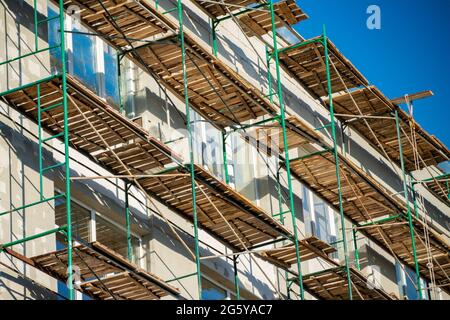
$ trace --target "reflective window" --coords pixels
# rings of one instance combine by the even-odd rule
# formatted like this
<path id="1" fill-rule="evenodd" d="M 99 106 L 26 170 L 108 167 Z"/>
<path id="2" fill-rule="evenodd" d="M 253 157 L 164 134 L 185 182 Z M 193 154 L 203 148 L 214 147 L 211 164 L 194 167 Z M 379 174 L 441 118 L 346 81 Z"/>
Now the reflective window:
<path id="1" fill-rule="evenodd" d="M 56 46 L 60 44 L 60 33 L 59 31 L 60 27 L 58 19 L 53 19 L 48 22 L 48 46 L 51 47 Z M 51 72 L 54 74 L 61 70 L 61 51 L 58 47 L 54 49 L 50 50 L 50 56 Z M 57 11 L 49 4 L 48 9 L 48 18 L 53 18 L 58 15 Z"/>
<path id="2" fill-rule="evenodd" d="M 110 46 L 105 43 L 104 45 L 104 49 L 103 53 L 105 69 L 104 80 L 105 94 L 104 98 L 112 105 L 119 106 L 119 98 L 118 75 L 117 51 Z"/>
<path id="3" fill-rule="evenodd" d="M 127 234 L 125 228 L 120 227 L 104 218 L 98 215 L 96 217 L 96 235 L 97 241 L 104 245 L 123 256 L 123 257 L 127 257 L 128 253 L 128 249 Z M 133 257 L 133 261 L 136 262 L 136 260 L 139 256 L 139 239 L 132 235 L 131 238 L 132 251 Z"/>
<path id="4" fill-rule="evenodd" d="M 315 227 L 313 219 L 313 214 L 311 210 L 310 192 L 306 187 L 302 186 L 302 201 L 304 220 L 306 232 L 307 235 L 314 235 L 315 233 Z"/>
<path id="5" fill-rule="evenodd" d="M 205 278 L 202 278 L 202 299 L 205 300 L 223 300 L 227 299 L 228 295 L 226 290 L 222 288 Z"/>
<path id="6" fill-rule="evenodd" d="M 94 91 L 98 93 L 97 76 L 96 67 L 95 60 L 96 62 L 95 47 L 95 40 L 93 36 L 82 34 L 72 33 L 72 47 L 70 51 L 72 52 L 71 56 L 72 58 L 73 72 L 75 76 Z M 73 27 L 73 31 L 78 32 L 86 32 L 87 30 L 83 28 L 78 29 Z"/>
<path id="7" fill-rule="evenodd" d="M 86 242 L 90 242 L 92 240 L 90 234 L 91 236 L 90 223 L 91 215 L 90 211 L 86 209 L 75 202 L 73 200 L 71 203 L 71 212 L 72 230 L 72 234 L 75 240 L 79 239 Z M 55 200 L 55 221 L 58 226 L 62 226 L 66 225 L 66 204 L 65 199 L 66 198 L 62 197 Z M 65 244 L 66 240 L 61 237 L 60 241 Z"/>
<path id="8" fill-rule="evenodd" d="M 331 233 L 330 228 L 330 222 L 328 218 L 328 209 L 325 203 L 320 199 L 314 195 L 314 206 L 315 216 L 316 232 L 316 236 L 320 239 L 324 241 L 329 242 Z"/>

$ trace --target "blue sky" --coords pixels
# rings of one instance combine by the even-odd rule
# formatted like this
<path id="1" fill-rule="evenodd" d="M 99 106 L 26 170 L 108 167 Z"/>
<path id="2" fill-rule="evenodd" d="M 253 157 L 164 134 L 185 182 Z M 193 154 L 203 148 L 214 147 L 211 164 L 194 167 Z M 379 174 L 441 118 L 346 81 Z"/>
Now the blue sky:
<path id="1" fill-rule="evenodd" d="M 435 135 L 450 148 L 450 92 L 450 20 L 448 16 L 450 9 L 450 1 L 444 0 L 371 0 L 296 0 L 302 9 L 309 15 L 310 19 L 300 23 L 296 28 L 306 39 L 322 34 L 322 25 L 326 23 L 328 35 L 344 55 L 352 61 L 371 83 L 375 85 L 390 98 L 429 89 L 434 91 L 436 96 L 415 102 L 415 118 L 424 129 Z M 368 15 L 366 11 L 369 5 L 378 5 L 381 10 L 381 30 L 370 30 L 365 26 Z"/>

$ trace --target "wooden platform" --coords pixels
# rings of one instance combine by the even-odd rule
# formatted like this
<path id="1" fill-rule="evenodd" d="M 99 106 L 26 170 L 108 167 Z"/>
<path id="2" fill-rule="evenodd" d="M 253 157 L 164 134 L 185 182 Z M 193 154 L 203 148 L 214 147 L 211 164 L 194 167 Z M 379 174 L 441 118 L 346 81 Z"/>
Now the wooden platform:
<path id="1" fill-rule="evenodd" d="M 386 247 L 390 246 L 396 255 L 407 265 L 414 270 L 414 262 L 410 230 L 406 220 L 404 219 L 399 219 L 388 223 L 364 227 L 363 231 L 368 234 Z M 450 246 L 444 238 L 430 229 L 430 248 L 432 256 L 437 261 L 433 261 L 434 269 L 434 275 L 437 285 L 441 286 L 445 291 L 450 292 L 450 260 Z M 430 273 L 427 264 L 427 251 L 424 240 L 424 228 L 421 222 L 414 218 L 415 243 L 420 272 L 423 277 L 429 279 Z"/>
<path id="2" fill-rule="evenodd" d="M 261 36 L 272 32 L 272 23 L 270 11 L 268 7 L 264 7 L 265 11 L 253 10 L 238 16 L 238 20 L 245 34 L 250 37 L 255 36 Z M 275 21 L 275 25 L 276 29 L 288 26 L 292 26 L 309 18 L 296 3 L 294 0 L 287 0 L 285 1 L 274 3 Z"/>
<path id="3" fill-rule="evenodd" d="M 251 129 L 248 129 L 243 135 L 246 139 L 254 145 L 259 148 L 259 150 L 269 156 L 273 154 L 278 155 L 280 152 L 283 153 L 285 148 L 283 138 L 283 134 L 281 124 L 275 120 L 273 121 Z M 305 147 L 317 141 L 321 141 L 321 137 L 307 124 L 297 116 L 287 116 L 285 120 L 287 143 L 290 149 L 301 147 Z"/>
<path id="4" fill-rule="evenodd" d="M 379 184 L 367 174 L 341 156 L 339 160 L 341 172 L 341 188 L 343 200 L 344 213 L 351 219 L 356 222 L 361 222 L 387 215 L 393 215 L 403 211 L 405 206 L 398 200 L 392 196 Z M 291 166 L 292 172 L 304 182 L 315 192 L 326 199 L 336 207 L 340 206 L 339 205 L 336 175 L 334 157 L 331 152 L 327 152 L 302 159 L 291 161 Z"/>
<path id="5" fill-rule="evenodd" d="M 409 117 L 407 113 L 394 104 L 388 99 L 375 87 L 371 87 L 357 90 L 350 93 L 337 94 L 333 98 L 334 106 L 336 114 L 355 115 L 393 117 L 392 113 L 397 109 L 399 113 L 400 123 L 402 129 L 401 136 L 405 165 L 408 171 L 415 171 L 414 152 L 412 143 L 414 139 L 411 133 L 411 129 L 410 124 L 413 123 L 417 140 L 417 150 L 425 162 L 419 162 L 420 167 L 435 165 L 445 161 L 450 160 L 450 152 L 446 146 L 435 137 L 427 133 L 419 124 Z M 353 118 L 344 116 L 338 117 L 342 121 L 347 120 L 349 124 L 366 138 L 374 147 L 382 152 L 377 140 L 378 139 L 385 150 L 391 159 L 399 164 L 400 158 L 395 119 L 365 119 L 377 137 L 376 139 L 363 119 Z M 355 105 L 354 100 L 358 104 L 358 109 Z"/>
<path id="6" fill-rule="evenodd" d="M 306 290 L 318 298 L 325 300 L 348 300 L 348 290 L 347 275 L 344 267 L 338 267 L 322 271 L 312 274 L 303 276 L 303 283 Z M 391 300 L 396 299 L 395 296 L 387 294 L 383 289 L 368 286 L 368 280 L 362 273 L 352 267 L 350 271 L 353 288 L 352 293 L 353 300 Z"/>
<path id="7" fill-rule="evenodd" d="M 217 127 L 221 128 L 252 119 L 276 111 L 269 101 L 251 84 L 221 61 L 216 58 L 210 53 L 211 49 L 200 46 L 185 30 L 186 55 L 189 89 L 190 104 L 200 114 L 214 123 Z M 165 41 L 146 45 L 141 43 L 136 53 L 129 50 L 128 57 L 142 67 L 145 72 L 147 67 L 162 78 L 161 83 L 184 102 L 183 74 L 181 64 L 181 49 L 177 40 L 170 38 L 179 27 L 177 22 L 156 9 L 151 2 L 140 2 L 141 6 L 132 0 L 114 1 L 110 0 L 105 2 L 106 8 L 123 29 L 126 37 L 133 37 L 137 39 L 148 39 L 149 34 Z M 82 5 L 81 20 L 96 32 L 117 38 L 106 38 L 105 40 L 116 48 L 129 49 L 127 43 L 121 38 L 121 34 L 111 23 L 109 18 L 96 0 L 67 0 L 66 6 L 78 2 Z"/>
<path id="8" fill-rule="evenodd" d="M 170 294 L 175 295 L 179 295 L 179 290 L 171 286 L 151 273 L 147 272 L 131 263 L 123 257 L 98 242 L 93 242 L 87 246 L 81 245 L 77 245 L 73 247 L 73 265 L 78 268 L 81 282 L 79 285 L 82 292 L 94 299 L 107 300 L 155 300 Z M 7 249 L 7 253 L 50 275 L 62 281 L 67 281 L 67 262 L 68 258 L 67 249 L 60 250 L 29 258 L 24 257 L 11 250 Z"/>
<path id="9" fill-rule="evenodd" d="M 159 170 L 165 165 L 172 163 L 174 159 L 181 158 L 163 144 L 154 138 L 149 136 L 145 131 L 99 98 L 73 77 L 67 76 L 69 94 L 72 99 L 68 99 L 69 128 L 70 144 L 76 149 L 88 155 L 117 174 L 126 174 L 125 170 L 92 128 L 85 120 L 80 111 L 84 114 L 106 142 L 127 166 L 133 174 L 138 173 L 148 173 Z M 37 122 L 38 117 L 37 98 L 37 85 L 4 96 L 7 102 Z M 57 78 L 40 84 L 41 100 L 41 110 L 62 102 L 61 78 Z M 53 136 L 63 132 L 63 107 L 59 106 L 42 113 L 42 126 L 50 131 Z"/>
<path id="10" fill-rule="evenodd" d="M 68 76 L 68 91 L 71 97 L 69 108 L 69 138 L 71 146 L 92 158 L 116 175 L 128 174 L 110 151 L 81 115 L 76 106 L 80 108 L 118 156 L 134 174 L 154 174 L 163 170 L 166 165 L 175 166 L 174 158 L 181 163 L 181 159 L 165 145 L 153 138 L 140 127 L 120 114 L 72 77 Z M 289 236 L 290 232 L 268 214 L 200 167 L 196 165 L 196 179 L 200 186 L 211 198 L 215 205 L 236 229 L 246 245 L 250 246 L 282 236 Z M 149 194 L 169 206 L 184 217 L 192 220 L 191 182 L 185 169 L 179 168 L 175 173 L 184 174 L 183 176 L 140 179 L 141 183 Z M 205 230 L 228 245 L 240 251 L 245 250 L 218 213 L 197 186 L 197 202 L 199 210 L 199 219 Z M 4 96 L 10 104 L 36 121 L 37 117 L 37 87 L 33 86 Z M 45 108 L 61 101 L 60 78 L 41 83 L 41 107 Z M 48 111 L 42 118 L 44 128 L 51 130 L 54 135 L 62 132 L 63 111 L 61 106 Z"/>
<path id="11" fill-rule="evenodd" d="M 80 8 L 80 17 L 83 22 L 98 32 L 107 37 L 107 41 L 120 48 L 124 48 L 128 46 L 128 42 L 122 36 L 128 37 L 132 44 L 138 45 L 143 43 L 135 40 L 146 39 L 161 34 L 165 34 L 170 30 L 165 23 L 152 14 L 153 9 L 147 1 L 123 0 L 105 0 L 101 1 L 103 5 L 107 10 L 116 24 L 121 28 L 117 29 L 104 9 L 100 4 L 98 0 L 64 0 L 64 8 L 66 9 L 70 6 L 75 6 Z"/>
<path id="12" fill-rule="evenodd" d="M 331 246 L 325 242 L 313 236 L 303 239 L 299 241 L 299 245 L 301 260 L 302 262 L 317 258 L 326 258 L 330 254 L 336 252 L 336 249 Z M 296 253 L 294 244 L 289 244 L 282 247 L 274 249 L 270 249 L 267 251 L 258 254 L 263 259 L 275 265 L 285 269 L 289 269 L 293 265 L 297 263 L 296 257 Z"/>
<path id="13" fill-rule="evenodd" d="M 240 238 L 248 248 L 280 237 L 290 237 L 290 232 L 268 214 L 231 188 L 214 177 L 199 166 L 195 165 L 195 171 L 197 182 L 196 189 L 198 218 L 200 226 L 214 235 L 238 251 L 246 250 L 238 239 Z M 154 177 L 142 179 L 141 184 L 150 195 L 158 199 L 174 211 L 191 220 L 193 212 L 190 176 L 184 176 Z M 234 229 L 239 238 L 231 231 L 216 209 L 223 215 Z M 182 169 L 174 169 L 170 174 L 181 174 L 188 172 Z M 210 202 L 204 193 L 208 195 Z"/>
<path id="14" fill-rule="evenodd" d="M 328 95 L 324 50 L 324 45 L 320 42 L 313 42 L 297 48 L 294 46 L 283 48 L 284 52 L 280 52 L 279 58 L 281 66 L 293 77 L 306 87 L 312 93 L 318 97 L 323 97 Z M 368 85 L 368 81 L 364 77 L 349 60 L 344 57 L 329 39 L 328 44 L 329 56 L 345 83 L 344 87 L 341 80 L 330 62 L 331 81 L 333 92 L 337 92 L 345 90 L 345 86 L 349 89 L 356 88 L 362 85 Z"/>
<path id="15" fill-rule="evenodd" d="M 261 0 L 224 0 L 223 2 L 229 5 L 222 5 L 220 0 L 216 1 L 213 3 L 209 1 L 193 0 L 194 3 L 205 13 L 211 18 L 214 19 L 229 14 L 229 11 L 235 13 L 245 7 L 261 3 Z"/>
<path id="16" fill-rule="evenodd" d="M 195 110 L 221 128 L 244 122 L 251 119 L 256 119 L 260 116 L 275 113 L 275 109 L 265 97 L 252 85 L 222 62 L 210 54 L 208 50 L 195 43 L 192 39 L 186 36 L 186 54 L 189 101 Z M 182 66 L 182 53 L 178 44 L 152 44 L 139 48 L 137 51 L 144 61 L 147 67 L 157 73 L 167 88 L 181 99 L 184 93 Z"/>
<path id="17" fill-rule="evenodd" d="M 439 181 L 432 181 L 425 184 L 424 184 L 428 189 L 445 203 L 450 206 L 450 191 L 449 189 L 450 181 L 446 182 L 447 181 L 441 181 L 437 180 Z M 450 176 L 449 178 L 446 179 L 450 179 Z"/>

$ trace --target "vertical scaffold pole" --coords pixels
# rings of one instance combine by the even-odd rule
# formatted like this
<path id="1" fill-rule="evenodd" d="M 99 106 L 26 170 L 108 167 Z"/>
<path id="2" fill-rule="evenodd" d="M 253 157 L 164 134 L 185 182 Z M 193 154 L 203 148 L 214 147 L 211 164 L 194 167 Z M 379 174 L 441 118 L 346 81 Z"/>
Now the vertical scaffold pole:
<path id="1" fill-rule="evenodd" d="M 126 223 L 127 243 L 127 256 L 130 263 L 133 259 L 132 245 L 131 236 L 131 224 L 130 219 L 129 198 L 129 190 L 130 184 L 127 180 L 125 183 L 125 205 Z"/>
<path id="2" fill-rule="evenodd" d="M 234 255 L 233 258 L 234 275 L 235 289 L 236 299 L 239 300 L 240 300 L 240 283 L 238 273 L 238 266 L 237 268 L 238 263 L 237 258 L 238 260 L 238 255 Z"/>
<path id="3" fill-rule="evenodd" d="M 117 76 L 118 94 L 119 110 L 121 114 L 126 116 L 125 107 L 123 103 L 122 96 L 122 81 L 121 66 L 122 54 L 119 52 L 118 51 L 116 55 L 117 71 Z"/>
<path id="4" fill-rule="evenodd" d="M 416 277 L 416 281 L 418 296 L 421 301 L 423 299 L 421 286 L 421 281 L 420 277 L 419 266 L 417 258 L 417 254 L 415 241 L 415 237 L 412 219 L 412 215 L 411 210 L 407 185 L 406 173 L 405 169 L 403 153 L 403 148 L 401 138 L 400 123 L 398 114 L 398 110 L 395 110 L 395 118 L 396 124 L 397 136 L 399 147 L 399 154 L 402 173 L 403 179 L 403 191 L 405 199 L 407 210 L 407 215 L 408 223 L 410 231 L 411 242 L 413 253 L 414 262 Z"/>
<path id="5" fill-rule="evenodd" d="M 228 162 L 227 157 L 227 153 L 226 144 L 227 134 L 225 130 L 224 129 L 221 133 L 222 139 L 222 148 L 224 176 L 224 180 L 227 185 L 229 184 Z M 213 54 L 216 58 L 218 56 L 217 39 L 217 34 L 216 29 L 218 25 L 218 21 L 214 19 L 211 19 L 211 24 L 212 42 Z"/>
<path id="6" fill-rule="evenodd" d="M 333 153 L 335 164 L 337 184 L 339 203 L 339 209 L 341 224 L 344 255 L 346 275 L 347 276 L 348 294 L 349 300 L 353 300 L 352 287 L 350 272 L 350 268 L 347 242 L 345 220 L 344 216 L 343 203 L 340 172 L 339 159 L 337 147 L 337 142 L 334 110 L 332 93 L 332 89 L 330 69 L 330 65 L 328 49 L 328 44 L 325 24 L 323 27 L 323 38 L 322 40 L 324 48 L 324 52 L 326 68 L 327 86 L 329 102 L 330 114 L 330 118 L 331 132 L 333 143 Z"/>
<path id="7" fill-rule="evenodd" d="M 68 110 L 67 93 L 66 61 L 65 42 L 65 37 L 64 4 L 64 0 L 59 0 L 60 41 L 61 57 L 61 72 L 63 108 L 64 142 L 65 172 L 65 178 L 66 222 L 67 252 L 68 256 L 67 261 L 68 266 L 67 271 L 68 276 L 67 281 L 69 296 L 70 301 L 74 299 L 73 271 L 72 250 L 73 252 L 72 241 L 71 207 L 71 185 L 70 181 L 69 146 Z"/>
<path id="8" fill-rule="evenodd" d="M 228 163 L 227 156 L 227 150 L 226 145 L 227 133 L 223 131 L 222 132 L 222 153 L 223 157 L 224 175 L 224 179 L 226 184 L 228 185 L 229 183 Z"/>
<path id="9" fill-rule="evenodd" d="M 183 7 L 181 0 L 177 0 L 177 5 L 179 25 L 179 37 L 181 49 L 182 67 L 184 87 L 185 108 L 186 116 L 186 124 L 188 133 L 189 153 L 189 164 L 191 183 L 192 200 L 193 210 L 194 237 L 195 241 L 196 270 L 197 276 L 198 294 L 200 300 L 202 297 L 202 284 L 201 269 L 199 248 L 198 227 L 198 220 L 196 200 L 195 172 L 193 147 L 193 137 L 190 116 L 190 110 L 188 88 L 188 82 L 186 64 L 186 57 L 183 26 Z"/>
<path id="10" fill-rule="evenodd" d="M 280 119 L 283 135 L 283 140 L 287 178 L 289 193 L 289 205 L 291 214 L 294 237 L 293 241 L 295 246 L 296 253 L 297 271 L 298 275 L 297 278 L 299 286 L 301 300 L 304 300 L 304 295 L 303 280 L 301 268 L 301 259 L 299 247 L 298 235 L 294 203 L 289 157 L 289 149 L 287 141 L 285 117 L 285 109 L 283 101 L 281 81 L 277 43 L 277 33 L 275 23 L 275 18 L 273 0 L 269 0 L 269 5 L 271 17 L 273 44 L 273 50 L 276 70 L 278 99 L 280 110 Z"/>
<path id="11" fill-rule="evenodd" d="M 355 261 L 357 269 L 360 271 L 361 269 L 359 257 L 359 253 L 357 241 L 357 230 L 354 228 L 352 229 L 353 241 L 355 256 Z"/>
<path id="12" fill-rule="evenodd" d="M 218 25 L 218 23 L 215 19 L 211 19 L 211 24 L 212 38 L 212 42 L 213 54 L 216 58 L 218 54 L 217 39 L 217 34 L 216 29 Z"/>

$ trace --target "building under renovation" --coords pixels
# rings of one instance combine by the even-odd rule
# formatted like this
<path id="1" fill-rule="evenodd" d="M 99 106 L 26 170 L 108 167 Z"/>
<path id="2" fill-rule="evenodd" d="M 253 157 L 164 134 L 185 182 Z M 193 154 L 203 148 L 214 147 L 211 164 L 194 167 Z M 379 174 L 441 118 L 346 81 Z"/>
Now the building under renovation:
<path id="1" fill-rule="evenodd" d="M 310 17 L 294 0 L 0 0 L 0 263 L 0 299 L 77 299 L 81 300 L 188 299 L 396 300 L 411 299 L 445 300 L 450 298 L 450 176 L 441 168 L 450 158 L 450 149 L 416 123 L 407 106 L 432 94 L 429 90 L 390 99 L 374 86 L 327 36 L 325 26 L 313 39 L 306 39 L 293 28 Z"/>

